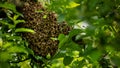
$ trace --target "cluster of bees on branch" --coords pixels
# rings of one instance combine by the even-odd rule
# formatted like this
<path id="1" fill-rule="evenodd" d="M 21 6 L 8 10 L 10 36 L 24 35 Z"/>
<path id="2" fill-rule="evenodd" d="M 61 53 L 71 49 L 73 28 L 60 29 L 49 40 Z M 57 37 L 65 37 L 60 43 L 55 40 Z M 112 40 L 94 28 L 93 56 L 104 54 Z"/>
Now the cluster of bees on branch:
<path id="1" fill-rule="evenodd" d="M 55 54 L 58 48 L 58 44 L 59 42 L 58 40 L 54 40 L 50 38 L 57 38 L 60 33 L 62 33 L 66 35 L 67 34 L 68 34 L 71 29 L 71 27 L 69 27 L 64 21 L 62 24 L 58 24 L 57 21 L 56 13 L 48 11 L 40 4 L 42 3 L 36 2 L 27 2 L 22 8 L 22 12 L 24 16 L 24 18 L 26 22 L 27 23 L 22 24 L 22 27 L 33 29 L 35 32 L 35 34 L 27 33 L 22 33 L 22 37 L 28 41 L 29 43 L 29 47 L 33 50 L 36 55 L 39 55 L 44 57 L 49 54 L 52 56 Z"/>

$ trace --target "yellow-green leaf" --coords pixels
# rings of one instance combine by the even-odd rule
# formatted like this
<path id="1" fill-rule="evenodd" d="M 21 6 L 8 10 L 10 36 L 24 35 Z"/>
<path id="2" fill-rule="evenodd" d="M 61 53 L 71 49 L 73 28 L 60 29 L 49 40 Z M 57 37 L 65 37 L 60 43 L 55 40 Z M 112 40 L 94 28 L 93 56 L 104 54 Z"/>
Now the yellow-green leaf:
<path id="1" fill-rule="evenodd" d="M 48 59 L 52 58 L 51 57 L 50 53 L 48 53 L 46 57 Z"/>
<path id="2" fill-rule="evenodd" d="M 21 62 L 19 63 L 20 67 L 21 68 L 32 68 L 30 64 L 31 60 L 27 60 L 23 62 Z"/>
<path id="3" fill-rule="evenodd" d="M 12 46 L 14 44 L 12 42 L 8 42 L 2 46 L 4 47 L 2 48 L 6 48 Z"/>
<path id="4" fill-rule="evenodd" d="M 29 32 L 34 34 L 36 32 L 34 30 L 26 28 L 18 28 L 14 31 L 17 32 Z"/>
<path id="5" fill-rule="evenodd" d="M 46 19 L 47 17 L 47 15 L 44 15 L 43 18 Z"/>
<path id="6" fill-rule="evenodd" d="M 13 20 L 16 20 L 19 16 L 20 15 L 14 15 Z"/>
<path id="7" fill-rule="evenodd" d="M 25 23 L 25 21 L 23 20 L 18 20 L 14 21 L 14 24 L 16 25 L 20 23 Z"/>
<path id="8" fill-rule="evenodd" d="M 68 6 L 65 7 L 67 8 L 74 8 L 80 5 L 80 4 L 77 3 L 72 1 L 73 2 L 70 2 Z"/>
<path id="9" fill-rule="evenodd" d="M 21 46 L 11 46 L 13 47 L 9 47 L 7 50 L 7 52 L 12 53 L 24 53 L 28 54 L 27 50 L 25 50 L 27 49 Z"/>
<path id="10" fill-rule="evenodd" d="M 3 43 L 2 38 L 0 38 L 0 47 L 2 47 Z"/>

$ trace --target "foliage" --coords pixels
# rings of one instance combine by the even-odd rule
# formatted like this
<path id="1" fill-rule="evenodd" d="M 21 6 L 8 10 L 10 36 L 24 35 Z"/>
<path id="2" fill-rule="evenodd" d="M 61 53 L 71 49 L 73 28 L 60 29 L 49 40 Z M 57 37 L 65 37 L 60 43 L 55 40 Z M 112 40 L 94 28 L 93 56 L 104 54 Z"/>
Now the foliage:
<path id="1" fill-rule="evenodd" d="M 0 3 L 1 11 L 6 13 L 6 17 L 5 18 L 1 18 L 0 21 L 0 44 L 1 42 L 0 47 L 0 68 L 10 68 L 10 66 L 13 67 L 15 67 L 19 65 L 22 68 L 22 67 L 25 68 L 23 67 L 27 68 L 31 68 L 30 64 L 27 63 L 30 63 L 30 59 L 29 56 L 28 58 L 29 54 L 33 54 L 32 49 L 31 51 L 28 47 L 28 43 L 24 40 L 22 40 L 22 38 L 19 33 L 20 32 L 29 32 L 34 33 L 34 31 L 30 29 L 24 28 L 17 28 L 17 24 L 21 23 L 25 23 L 25 21 L 20 19 L 19 19 L 21 14 L 18 12 L 17 11 L 15 7 L 15 5 L 11 4 L 7 3 L 9 4 L 4 3 Z M 21 65 L 24 64 L 26 65 Z"/>
<path id="2" fill-rule="evenodd" d="M 120 1 L 115 1 L 117 0 L 112 1 L 108 0 L 104 1 L 104 0 L 82 0 L 61 0 L 58 1 L 56 0 L 50 2 L 49 8 L 53 11 L 57 12 L 59 14 L 58 19 L 58 21 L 64 21 L 64 20 L 68 22 L 68 24 L 72 25 L 74 29 L 71 31 L 70 31 L 69 35 L 66 36 L 62 34 L 60 36 L 59 34 L 58 40 L 60 40 L 58 53 L 53 57 L 56 58 L 63 58 L 63 63 L 69 67 L 76 68 L 80 68 L 85 67 L 89 68 L 89 67 L 93 68 L 93 67 L 97 68 L 101 68 L 101 67 L 105 68 L 114 67 L 119 67 L 120 63 L 119 61 L 120 55 L 118 55 L 120 51 L 119 46 L 119 41 L 120 35 L 119 37 L 120 27 L 119 21 L 120 17 L 119 15 L 120 15 L 119 11 L 120 9 L 119 7 Z M 74 7 L 72 7 L 70 6 L 71 2 L 73 2 L 77 5 Z M 72 54 L 75 50 L 75 53 L 77 50 L 78 54 L 77 57 L 73 57 L 76 56 Z M 80 61 L 76 58 L 82 58 Z M 72 37 L 75 37 L 75 40 L 72 39 Z M 80 43 L 78 42 L 82 42 L 85 44 Z M 70 8 L 66 7 L 68 6 L 72 8 Z M 74 58 L 69 58 L 71 57 L 72 57 Z M 80 40 L 82 39 L 83 41 Z M 74 4 L 72 5 L 74 6 Z M 67 56 L 68 58 L 66 58 Z M 113 58 L 114 56 L 114 60 Z M 61 19 L 62 18 L 64 19 Z M 75 60 L 76 59 L 78 60 Z"/>
<path id="3" fill-rule="evenodd" d="M 70 26 L 74 29 L 70 31 L 68 35 L 60 34 L 58 38 L 55 40 L 59 40 L 58 50 L 56 54 L 52 57 L 48 54 L 45 60 L 43 57 L 39 56 L 34 56 L 37 60 L 41 60 L 44 62 L 42 66 L 49 68 L 119 68 L 120 66 L 120 50 L 119 46 L 120 38 L 120 25 L 119 21 L 120 17 L 120 8 L 119 3 L 120 5 L 120 0 L 112 0 L 114 1 L 108 0 L 44 0 L 46 1 L 40 0 L 44 5 L 48 9 L 57 13 L 58 15 L 58 22 L 67 21 Z M 24 20 L 20 20 L 19 18 L 21 14 L 16 11 L 15 6 L 11 5 L 6 7 L 6 3 L 0 3 L 0 7 L 5 8 L 4 10 L 6 13 L 7 17 L 5 18 L 1 18 L 0 23 L 0 50 L 0 66 L 8 68 L 11 66 L 16 67 L 14 66 L 19 66 L 22 68 L 31 68 L 30 63 L 33 58 L 31 59 L 28 55 L 33 54 L 31 50 L 28 47 L 28 43 L 24 40 L 22 38 L 19 34 L 19 32 L 30 32 L 34 33 L 34 31 L 30 29 L 22 28 L 18 28 L 15 26 L 19 23 L 24 23 L 25 21 Z M 34 66 L 33 64 L 33 68 L 39 68 L 39 65 L 35 64 Z"/>

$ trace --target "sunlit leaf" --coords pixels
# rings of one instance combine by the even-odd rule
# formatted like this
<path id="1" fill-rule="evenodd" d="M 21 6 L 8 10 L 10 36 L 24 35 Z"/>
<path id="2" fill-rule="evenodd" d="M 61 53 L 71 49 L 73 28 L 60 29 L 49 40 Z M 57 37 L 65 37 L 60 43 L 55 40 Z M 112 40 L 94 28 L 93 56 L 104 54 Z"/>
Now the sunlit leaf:
<path id="1" fill-rule="evenodd" d="M 19 16 L 20 15 L 14 15 L 13 20 L 16 20 Z"/>
<path id="2" fill-rule="evenodd" d="M 14 21 L 15 25 L 16 25 L 20 23 L 25 23 L 25 21 L 23 20 L 16 20 Z"/>
<path id="3" fill-rule="evenodd" d="M 14 31 L 17 32 L 29 32 L 34 34 L 36 32 L 34 30 L 26 28 L 18 28 Z"/>
<path id="4" fill-rule="evenodd" d="M 51 68 L 60 68 L 58 67 L 64 68 L 68 68 L 64 66 L 63 62 L 63 58 L 59 58 L 57 59 L 56 59 L 53 61 L 52 62 Z"/>
<path id="5" fill-rule="evenodd" d="M 3 46 L 3 48 L 6 48 L 12 46 L 14 44 L 11 42 L 6 42 Z"/>
<path id="6" fill-rule="evenodd" d="M 60 34 L 58 37 L 58 40 L 61 41 L 65 38 L 65 35 L 64 34 Z"/>
<path id="7" fill-rule="evenodd" d="M 23 62 L 21 62 L 19 63 L 20 67 L 21 68 L 32 68 L 30 64 L 30 61 L 32 60 L 27 60 Z"/>
<path id="8" fill-rule="evenodd" d="M 73 8 L 78 6 L 81 5 L 75 2 L 71 1 L 68 6 L 65 7 L 68 8 Z"/>
<path id="9" fill-rule="evenodd" d="M 47 17 L 47 15 L 44 15 L 43 18 L 46 19 Z"/>
<path id="10" fill-rule="evenodd" d="M 0 38 L 0 47 L 2 47 L 3 43 L 2 38 Z"/>
<path id="11" fill-rule="evenodd" d="M 74 57 L 79 57 L 79 51 L 75 50 L 77 51 L 72 51 L 73 58 Z"/>
<path id="12" fill-rule="evenodd" d="M 9 47 L 7 50 L 7 52 L 12 53 L 24 53 L 28 54 L 27 49 L 26 51 L 25 47 L 21 46 L 11 46 L 13 47 Z"/>
<path id="13" fill-rule="evenodd" d="M 50 38 L 53 40 L 59 40 L 56 38 Z"/>
<path id="14" fill-rule="evenodd" d="M 48 53 L 46 57 L 48 59 L 52 58 L 51 57 L 50 53 Z"/>

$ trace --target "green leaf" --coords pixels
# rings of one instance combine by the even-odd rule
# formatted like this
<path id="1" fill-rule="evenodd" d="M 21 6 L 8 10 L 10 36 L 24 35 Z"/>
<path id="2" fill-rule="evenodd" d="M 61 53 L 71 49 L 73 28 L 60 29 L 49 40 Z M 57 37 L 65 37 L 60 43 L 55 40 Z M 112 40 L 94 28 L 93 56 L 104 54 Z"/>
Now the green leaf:
<path id="1" fill-rule="evenodd" d="M 58 18 L 57 19 L 58 22 L 63 22 L 65 19 L 65 15 L 63 14 L 59 14 Z"/>
<path id="2" fill-rule="evenodd" d="M 7 48 L 13 45 L 13 43 L 11 42 L 6 42 L 3 46 L 3 48 Z"/>
<path id="3" fill-rule="evenodd" d="M 7 2 L 2 3 L 4 2 L 0 2 L 0 6 L 1 8 L 5 8 L 11 10 L 15 13 L 19 15 L 21 15 L 21 13 L 17 12 L 16 7 L 14 4 L 11 4 Z"/>
<path id="4" fill-rule="evenodd" d="M 12 17 L 8 16 L 11 20 L 13 20 L 15 26 L 20 23 L 25 23 L 25 21 L 23 20 L 17 20 L 20 15 L 14 15 L 13 19 Z"/>
<path id="5" fill-rule="evenodd" d="M 20 23 L 25 23 L 25 21 L 23 20 L 15 20 L 14 23 L 16 25 Z"/>
<path id="6" fill-rule="evenodd" d="M 65 35 L 63 34 L 59 34 L 58 39 L 60 41 L 62 41 L 65 37 Z"/>
<path id="7" fill-rule="evenodd" d="M 51 57 L 50 53 L 48 53 L 46 57 L 48 59 L 52 58 Z"/>
<path id="8" fill-rule="evenodd" d="M 73 68 L 83 68 L 85 64 L 85 60 L 83 59 L 80 61 L 74 61 L 72 67 Z"/>
<path id="9" fill-rule="evenodd" d="M 52 40 L 57 40 L 59 39 L 55 38 L 51 37 Z"/>
<path id="10" fill-rule="evenodd" d="M 14 25 L 10 24 L 5 20 L 0 20 L 0 23 L 4 24 L 5 25 L 6 25 L 11 29 L 15 27 Z"/>
<path id="11" fill-rule="evenodd" d="M 9 63 L 7 62 L 0 62 L 0 68 L 11 68 Z"/>
<path id="12" fill-rule="evenodd" d="M 34 34 L 36 32 L 34 30 L 26 28 L 18 28 L 14 31 L 17 32 L 29 32 Z"/>
<path id="13" fill-rule="evenodd" d="M 65 43 L 68 42 L 68 36 L 67 36 L 63 39 L 61 39 L 60 44 L 59 42 L 58 48 L 62 48 L 60 47 L 65 46 Z"/>
<path id="14" fill-rule="evenodd" d="M 88 2 L 89 9 L 92 11 L 93 10 L 94 10 L 97 5 L 97 3 L 100 1 L 98 0 L 90 0 L 90 2 Z"/>
<path id="15" fill-rule="evenodd" d="M 65 56 L 63 61 L 64 65 L 68 65 L 73 61 L 73 57 L 67 56 Z"/>
<path id="16" fill-rule="evenodd" d="M 90 54 L 89 55 L 90 58 L 93 62 L 98 61 L 98 58 L 99 60 L 102 55 L 102 52 L 99 50 L 92 50 Z"/>
<path id="17" fill-rule="evenodd" d="M 12 53 L 24 53 L 28 54 L 28 52 L 24 46 L 11 46 L 13 47 L 9 47 L 7 50 L 7 52 Z"/>
<path id="18" fill-rule="evenodd" d="M 13 21 L 14 21 L 14 20 L 11 16 L 7 14 L 8 18 Z"/>
<path id="19" fill-rule="evenodd" d="M 61 50 L 59 51 L 54 55 L 52 59 L 55 59 L 64 57 L 66 53 L 67 52 Z"/>
<path id="20" fill-rule="evenodd" d="M 78 50 L 76 51 L 81 51 L 80 45 L 77 44 L 71 41 L 70 41 L 66 44 L 67 46 L 67 48 L 71 49 L 73 51 Z"/>
<path id="21" fill-rule="evenodd" d="M 70 31 L 69 36 L 71 38 L 76 35 L 81 33 L 82 31 L 79 29 L 74 29 Z"/>
<path id="22" fill-rule="evenodd" d="M 7 51 L 5 52 L 0 52 L 0 62 L 5 62 L 13 58 L 12 57 Z"/>
<path id="23" fill-rule="evenodd" d="M 23 39 L 19 36 L 11 36 L 6 39 L 11 40 L 15 40 L 13 39 L 17 40 L 21 40 Z"/>
<path id="24" fill-rule="evenodd" d="M 1 37 L 0 39 L 0 47 L 2 47 L 3 43 L 3 41 Z"/>
<path id="25" fill-rule="evenodd" d="M 20 16 L 18 15 L 14 15 L 13 20 L 18 20 L 16 19 Z"/>
<path id="26" fill-rule="evenodd" d="M 118 56 L 115 56 L 111 57 L 112 62 L 116 65 L 119 66 L 120 66 L 120 57 Z"/>
<path id="27" fill-rule="evenodd" d="M 58 46 L 58 48 L 62 48 L 60 47 L 64 46 L 68 39 L 68 36 L 63 35 L 65 34 L 60 34 L 58 37 L 58 39 L 60 42 Z"/>
<path id="28" fill-rule="evenodd" d="M 16 6 L 13 4 L 11 4 L 7 2 L 3 3 L 1 1 L 0 6 L 0 7 L 9 9 L 15 11 L 16 11 Z"/>
<path id="29" fill-rule="evenodd" d="M 0 20 L 0 24 L 1 23 L 5 25 L 9 25 L 9 23 L 8 22 L 4 20 Z"/>
<path id="30" fill-rule="evenodd" d="M 17 18 L 21 15 L 14 15 L 14 17 L 12 17 L 8 15 L 8 18 L 12 20 L 14 23 L 14 28 L 17 24 L 21 23 L 25 23 L 25 20 L 17 20 Z"/>
<path id="31" fill-rule="evenodd" d="M 30 64 L 30 61 L 32 60 L 27 60 L 23 62 L 21 62 L 19 63 L 20 67 L 23 68 L 32 68 Z"/>
<path id="32" fill-rule="evenodd" d="M 27 47 L 27 48 L 24 49 L 29 53 L 29 54 L 34 55 L 34 54 L 33 50 Z"/>

